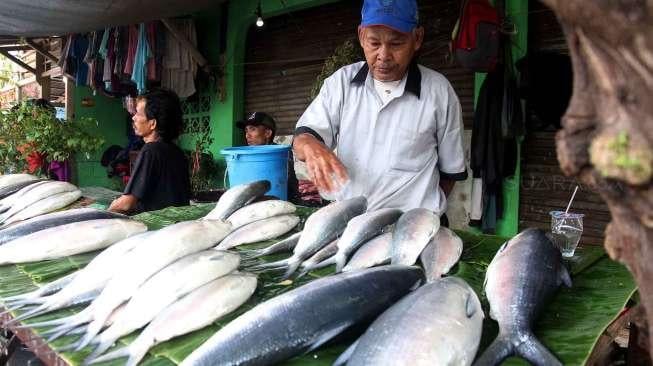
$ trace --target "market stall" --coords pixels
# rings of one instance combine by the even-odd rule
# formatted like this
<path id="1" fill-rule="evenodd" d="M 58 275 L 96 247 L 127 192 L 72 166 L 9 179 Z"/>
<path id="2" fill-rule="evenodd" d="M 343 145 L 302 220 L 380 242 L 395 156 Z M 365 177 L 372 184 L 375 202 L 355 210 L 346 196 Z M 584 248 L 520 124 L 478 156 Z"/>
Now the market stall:
<path id="1" fill-rule="evenodd" d="M 587 359 L 598 337 L 603 331 L 622 310 L 635 291 L 635 285 L 628 271 L 622 266 L 610 260 L 600 248 L 582 246 L 569 264 L 574 284 L 572 288 L 562 288 L 545 310 L 535 329 L 537 335 L 547 347 L 553 351 L 565 365 L 583 364 Z M 236 311 L 210 326 L 152 348 L 142 364 L 147 365 L 171 365 L 180 363 L 184 358 L 228 322 L 257 304 L 333 272 L 333 267 L 327 267 L 295 281 L 279 282 L 278 273 L 260 273 L 258 287 L 253 297 Z M 487 301 L 483 293 L 483 280 L 486 269 L 492 258 L 505 239 L 500 237 L 457 232 L 464 242 L 464 250 L 461 260 L 448 275 L 462 278 L 469 283 L 482 300 L 486 314 L 479 354 L 495 336 L 497 330 L 496 323 L 487 315 Z M 58 260 L 0 267 L 0 298 L 6 297 L 32 289 L 38 285 L 49 282 L 82 267 L 94 257 L 96 253 L 78 255 Z M 81 364 L 90 351 L 90 347 L 79 352 L 60 352 L 56 351 L 75 340 L 77 336 L 68 336 L 47 344 L 39 335 L 48 328 L 28 328 L 20 329 L 16 334 L 48 365 Z M 212 210 L 213 203 L 193 206 L 166 209 L 137 215 L 136 219 L 146 224 L 150 230 L 156 230 L 180 221 L 198 219 Z M 287 361 L 287 365 L 330 365 L 352 340 L 347 339 L 330 343 L 307 354 Z M 79 311 L 81 306 L 26 320 L 24 324 L 56 318 Z M 136 333 L 120 339 L 118 347 L 126 345 L 135 338 Z M 265 262 L 286 258 L 288 254 L 277 254 L 263 258 Z M 275 241 L 238 247 L 238 251 L 264 246 Z M 298 215 L 304 219 L 315 209 L 299 208 Z M 122 365 L 125 359 L 119 359 L 105 364 L 110 365 Z M 5 319 L 21 313 L 5 314 Z M 506 364 L 518 364 L 522 361 L 510 361 Z"/>

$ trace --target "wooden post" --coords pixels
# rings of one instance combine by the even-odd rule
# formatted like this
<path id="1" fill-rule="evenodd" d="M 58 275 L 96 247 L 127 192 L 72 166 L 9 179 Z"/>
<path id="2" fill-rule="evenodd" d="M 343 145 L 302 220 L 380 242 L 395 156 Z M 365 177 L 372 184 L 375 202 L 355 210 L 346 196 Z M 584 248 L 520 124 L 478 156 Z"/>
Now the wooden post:
<path id="1" fill-rule="evenodd" d="M 50 84 L 50 77 L 48 76 L 45 77 L 42 75 L 45 69 L 45 57 L 38 52 L 36 55 L 36 80 L 40 87 L 40 97 L 46 100 L 50 100 L 51 93 Z"/>

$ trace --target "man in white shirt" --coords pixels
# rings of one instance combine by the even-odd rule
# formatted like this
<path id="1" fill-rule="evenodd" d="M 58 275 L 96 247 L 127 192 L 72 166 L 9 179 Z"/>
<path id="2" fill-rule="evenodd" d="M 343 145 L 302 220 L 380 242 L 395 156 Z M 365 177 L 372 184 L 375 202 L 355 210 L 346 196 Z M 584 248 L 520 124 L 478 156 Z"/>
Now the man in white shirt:
<path id="1" fill-rule="evenodd" d="M 456 180 L 463 180 L 467 177 L 462 144 L 461 107 L 455 92 L 444 76 L 413 61 L 422 44 L 425 29 L 418 26 L 417 4 L 415 0 L 365 0 L 362 9 L 362 21 L 357 31 L 367 61 L 345 66 L 326 79 L 318 95 L 298 121 L 293 146 L 296 157 L 306 162 L 308 174 L 319 189 L 325 192 L 338 192 L 341 199 L 362 195 L 368 199 L 368 208 L 394 207 L 406 210 L 418 207 L 428 208 L 440 215 L 446 210 L 446 197 Z M 337 147 L 337 156 L 333 151 Z"/>

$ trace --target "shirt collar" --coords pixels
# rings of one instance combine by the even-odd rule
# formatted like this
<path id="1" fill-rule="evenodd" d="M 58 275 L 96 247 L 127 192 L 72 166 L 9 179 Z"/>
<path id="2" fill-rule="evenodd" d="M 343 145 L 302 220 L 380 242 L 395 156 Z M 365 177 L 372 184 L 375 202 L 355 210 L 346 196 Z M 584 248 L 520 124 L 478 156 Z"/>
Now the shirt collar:
<path id="1" fill-rule="evenodd" d="M 412 62 L 409 66 L 408 71 L 407 79 L 405 87 L 405 91 L 410 92 L 417 96 L 418 100 L 420 98 L 421 90 L 421 73 L 418 66 L 416 62 Z M 359 85 L 363 85 L 368 75 L 369 71 L 369 65 L 365 62 L 357 73 L 351 81 L 352 84 Z"/>

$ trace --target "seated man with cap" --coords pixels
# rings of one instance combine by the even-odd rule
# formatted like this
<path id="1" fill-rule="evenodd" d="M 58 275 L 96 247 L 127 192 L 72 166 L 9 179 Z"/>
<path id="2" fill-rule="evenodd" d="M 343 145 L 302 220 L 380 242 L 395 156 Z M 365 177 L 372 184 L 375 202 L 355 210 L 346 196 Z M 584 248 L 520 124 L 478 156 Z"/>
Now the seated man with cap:
<path id="1" fill-rule="evenodd" d="M 244 130 L 246 142 L 249 146 L 268 145 L 275 145 L 273 140 L 276 134 L 276 123 L 272 117 L 266 113 L 262 112 L 253 112 L 247 119 L 236 123 L 237 127 Z M 288 170 L 288 200 L 297 203 L 299 199 L 298 182 L 295 172 L 293 154 L 289 151 Z"/>

